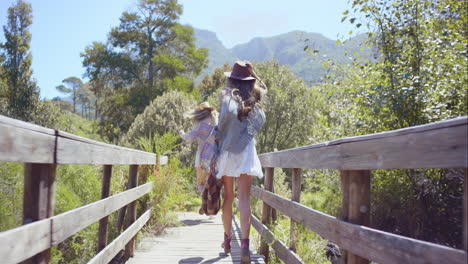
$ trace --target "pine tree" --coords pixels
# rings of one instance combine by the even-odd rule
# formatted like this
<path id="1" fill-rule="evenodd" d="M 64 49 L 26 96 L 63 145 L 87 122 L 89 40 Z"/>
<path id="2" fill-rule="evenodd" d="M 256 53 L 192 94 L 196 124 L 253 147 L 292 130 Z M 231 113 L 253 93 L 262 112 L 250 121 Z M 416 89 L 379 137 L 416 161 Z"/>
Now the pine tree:
<path id="1" fill-rule="evenodd" d="M 3 27 L 6 42 L 2 46 L 5 60 L 3 64 L 4 71 L 3 78 L 6 84 L 5 95 L 8 114 L 13 117 L 30 122 L 39 102 L 39 89 L 32 77 L 32 71 L 31 67 L 32 61 L 32 57 L 30 51 L 31 34 L 29 30 L 32 23 L 32 8 L 30 4 L 22 0 L 18 0 L 13 6 L 8 9 L 7 25 Z"/>

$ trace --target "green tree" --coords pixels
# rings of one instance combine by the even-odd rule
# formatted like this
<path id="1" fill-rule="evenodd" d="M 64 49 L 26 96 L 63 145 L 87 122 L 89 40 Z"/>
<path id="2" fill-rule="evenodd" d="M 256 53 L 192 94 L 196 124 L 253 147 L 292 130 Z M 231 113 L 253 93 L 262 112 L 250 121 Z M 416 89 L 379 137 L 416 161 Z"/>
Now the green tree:
<path id="1" fill-rule="evenodd" d="M 58 91 L 68 95 L 72 95 L 73 108 L 73 112 L 76 113 L 76 106 L 78 98 L 78 91 L 82 88 L 83 84 L 83 83 L 80 78 L 74 77 L 68 77 L 61 82 L 64 83 L 56 87 Z"/>
<path id="2" fill-rule="evenodd" d="M 182 11 L 182 7 L 174 0 L 139 0 L 137 6 L 137 12 L 124 12 L 120 19 L 120 25 L 111 30 L 107 43 L 96 42 L 86 48 L 82 54 L 83 64 L 87 69 L 86 74 L 96 85 L 92 86 L 99 100 L 106 103 L 99 106 L 100 113 L 105 119 L 117 124 L 116 128 L 127 132 L 133 119 L 145 109 L 154 98 L 169 90 L 181 90 L 188 93 L 193 90 L 193 80 L 206 65 L 207 49 L 197 49 L 194 44 L 193 29 L 189 26 L 180 25 L 177 21 Z"/>
<path id="3" fill-rule="evenodd" d="M 327 119 L 326 125 L 321 129 L 334 130 L 338 132 L 339 137 L 378 132 L 440 120 L 467 114 L 467 43 L 467 13 L 466 4 L 461 1 L 449 0 L 423 1 L 409 0 L 377 1 L 352 1 L 353 15 L 348 10 L 343 15 L 358 27 L 365 25 L 369 28 L 369 41 L 376 53 L 376 61 L 362 61 L 355 59 L 349 66 L 331 61 L 325 63 L 331 71 L 316 88 L 328 96 L 329 100 L 328 109 L 324 112 Z M 460 220 L 461 208 L 463 171 L 458 170 L 378 170 L 373 172 L 372 225 L 380 229 L 413 237 L 456 247 L 460 247 L 462 224 Z"/>
<path id="4" fill-rule="evenodd" d="M 2 45 L 4 59 L 3 66 L 4 70 L 2 78 L 6 84 L 7 89 L 4 91 L 7 104 L 8 114 L 13 117 L 27 121 L 31 121 L 33 113 L 38 105 L 39 99 L 39 89 L 32 77 L 32 68 L 31 70 L 32 57 L 30 51 L 31 34 L 29 30 L 32 23 L 32 5 L 22 0 L 18 0 L 13 6 L 8 9 L 7 25 L 3 27 L 6 42 Z"/>
<path id="5" fill-rule="evenodd" d="M 7 114 L 7 105 L 8 107 L 7 101 L 7 97 L 6 99 L 7 94 L 7 90 L 6 81 L 4 78 L 4 72 L 3 65 L 4 59 L 2 55 L 0 53 L 0 114 L 4 114 L 3 115 Z M 0 44 L 0 48 L 2 46 L 1 42 Z"/>
<path id="6" fill-rule="evenodd" d="M 211 95 L 217 91 L 221 88 L 225 86 L 226 81 L 226 77 L 223 72 L 229 72 L 233 69 L 231 68 L 233 67 L 226 63 L 221 67 L 219 67 L 215 69 L 213 74 L 207 75 L 206 75 L 197 87 L 197 88 L 200 92 L 203 100 L 205 100 Z"/>
<path id="7" fill-rule="evenodd" d="M 352 6 L 355 11 L 359 10 L 365 16 L 358 16 L 349 20 L 358 27 L 365 23 L 370 30 L 370 41 L 378 51 L 379 61 L 374 64 L 361 64 L 356 66 L 370 69 L 375 75 L 375 82 L 363 89 L 356 90 L 364 98 L 360 101 L 363 107 L 375 109 L 375 115 L 390 129 L 399 128 L 462 115 L 468 113 L 468 107 L 466 101 L 466 94 L 468 78 L 466 74 L 467 60 L 467 35 L 468 11 L 463 1 L 451 0 L 424 1 L 412 0 L 399 0 L 379 2 L 367 0 L 353 2 Z M 349 12 L 345 12 L 345 19 L 349 16 Z"/>
<path id="8" fill-rule="evenodd" d="M 187 131 L 192 125 L 190 119 L 184 118 L 184 113 L 193 109 L 196 105 L 196 101 L 189 95 L 180 91 L 170 91 L 155 99 L 154 99 L 152 103 L 146 108 L 144 112 L 137 116 L 129 130 L 124 137 L 122 141 L 127 141 L 131 143 L 136 143 L 135 140 L 142 137 L 152 137 L 154 134 L 163 135 L 169 132 L 177 135 L 179 130 L 183 130 Z"/>

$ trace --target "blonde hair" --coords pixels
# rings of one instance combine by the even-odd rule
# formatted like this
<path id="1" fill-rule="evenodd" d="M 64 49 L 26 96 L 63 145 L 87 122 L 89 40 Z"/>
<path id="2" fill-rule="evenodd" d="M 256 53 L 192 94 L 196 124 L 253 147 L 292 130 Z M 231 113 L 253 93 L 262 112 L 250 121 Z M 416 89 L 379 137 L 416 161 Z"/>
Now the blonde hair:
<path id="1" fill-rule="evenodd" d="M 213 108 L 196 108 L 195 110 L 188 112 L 187 112 L 183 115 L 187 118 L 189 118 L 194 122 L 199 122 L 211 116 L 211 117 L 215 124 L 217 123 L 218 115 L 217 116 L 217 111 Z"/>

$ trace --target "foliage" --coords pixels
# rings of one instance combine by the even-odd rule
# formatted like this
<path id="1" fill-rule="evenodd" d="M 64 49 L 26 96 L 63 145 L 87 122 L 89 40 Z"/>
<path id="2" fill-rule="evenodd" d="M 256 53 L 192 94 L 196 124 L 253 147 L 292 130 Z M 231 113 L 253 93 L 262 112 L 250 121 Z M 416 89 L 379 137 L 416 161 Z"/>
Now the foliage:
<path id="1" fill-rule="evenodd" d="M 232 68 L 229 64 L 225 63 L 225 64 L 218 68 L 214 69 L 214 73 L 210 75 L 206 75 L 197 87 L 196 87 L 200 92 L 203 100 L 205 100 L 211 95 L 215 94 L 215 92 L 224 87 L 226 82 L 226 77 L 223 72 L 229 72 L 233 69 Z"/>
<path id="2" fill-rule="evenodd" d="M 463 26 L 467 21 L 466 9 L 460 1 L 403 1 L 396 0 L 383 2 L 367 1 L 354 1 L 353 6 L 356 17 L 348 19 L 357 26 L 367 25 L 370 30 L 369 41 L 376 51 L 377 61 L 360 60 L 356 57 L 352 63 L 346 65 L 330 60 L 324 63 L 331 71 L 316 88 L 328 96 L 329 106 L 324 113 L 326 120 L 323 130 L 334 130 L 336 137 L 373 133 L 411 126 L 467 114 L 468 105 L 466 100 L 467 78 L 465 70 L 467 66 L 467 49 L 466 30 Z M 377 228 L 412 237 L 457 247 L 461 246 L 459 238 L 461 227 L 458 216 L 461 211 L 461 179 L 463 175 L 461 171 L 433 170 L 388 170 L 373 172 L 373 182 L 371 222 Z M 344 20 L 352 15 L 347 11 Z"/>
<path id="3" fill-rule="evenodd" d="M 73 106 L 73 111 L 75 114 L 76 110 L 76 105 L 78 97 L 78 90 L 82 89 L 83 83 L 80 78 L 74 77 L 68 77 L 62 81 L 64 84 L 57 86 L 56 89 L 61 92 L 67 94 L 71 94 L 72 98 Z"/>
<path id="4" fill-rule="evenodd" d="M 82 54 L 83 64 L 87 69 L 86 76 L 90 78 L 93 83 L 92 89 L 99 101 L 99 112 L 104 118 L 103 126 L 106 128 L 102 132 L 112 140 L 118 138 L 119 131 L 126 132 L 137 115 L 143 112 L 153 99 L 167 91 L 178 90 L 189 92 L 193 89 L 193 78 L 197 76 L 206 65 L 207 49 L 197 49 L 194 44 L 193 29 L 189 26 L 180 25 L 177 21 L 182 12 L 182 7 L 174 0 L 139 0 L 137 6 L 137 12 L 124 12 L 120 19 L 120 25 L 111 30 L 107 43 L 100 43 L 96 42 L 86 48 Z"/>
<path id="5" fill-rule="evenodd" d="M 365 16 L 357 25 L 365 24 L 372 30 L 369 34 L 371 43 L 376 46 L 379 52 L 380 58 L 379 62 L 374 64 L 356 63 L 354 67 L 360 67 L 365 71 L 375 74 L 370 81 L 364 82 L 362 86 L 349 91 L 356 97 L 363 97 L 358 101 L 358 107 L 366 109 L 372 109 L 379 122 L 384 122 L 384 128 L 399 128 L 467 114 L 468 108 L 466 101 L 467 79 L 466 71 L 467 63 L 467 57 L 466 52 L 468 43 L 466 39 L 467 31 L 465 26 L 468 22 L 468 12 L 463 2 L 454 0 L 422 1 L 413 0 L 409 1 L 396 0 L 376 3 L 372 1 L 354 1 L 352 7 Z"/>
<path id="6" fill-rule="evenodd" d="M 319 128 L 321 115 L 320 110 L 326 107 L 324 98 L 312 87 L 308 87 L 302 79 L 294 75 L 287 66 L 282 66 L 277 62 L 267 62 L 265 63 L 259 63 L 254 65 L 256 72 L 269 88 L 264 104 L 267 120 L 258 138 L 258 152 L 263 153 L 272 151 L 276 149 L 280 150 L 308 144 L 315 142 L 322 137 L 319 133 Z"/>
<path id="7" fill-rule="evenodd" d="M 24 167 L 22 163 L 4 162 L 0 162 L 0 231 L 4 231 L 13 228 L 22 224 L 22 211 L 23 195 Z"/>
<path id="8" fill-rule="evenodd" d="M 131 126 L 128 132 L 124 137 L 122 141 L 125 142 L 135 143 L 135 140 L 141 137 L 148 137 L 156 134 L 163 135 L 168 132 L 171 132 L 177 135 L 179 130 L 188 130 L 191 126 L 190 121 L 184 118 L 184 113 L 192 109 L 196 106 L 195 100 L 188 94 L 178 91 L 170 91 L 158 97 L 146 108 L 144 112 L 137 116 Z"/>
<path id="9" fill-rule="evenodd" d="M 22 0 L 18 0 L 13 6 L 8 9 L 7 25 L 3 27 L 6 42 L 1 46 L 4 59 L 3 66 L 3 72 L 0 78 L 5 80 L 6 88 L 4 91 L 7 105 L 7 114 L 12 117 L 27 121 L 33 120 L 32 114 L 37 106 L 39 101 L 39 89 L 32 77 L 32 68 L 31 70 L 32 57 L 30 51 L 31 34 L 29 30 L 32 24 L 32 8 L 30 4 Z"/>

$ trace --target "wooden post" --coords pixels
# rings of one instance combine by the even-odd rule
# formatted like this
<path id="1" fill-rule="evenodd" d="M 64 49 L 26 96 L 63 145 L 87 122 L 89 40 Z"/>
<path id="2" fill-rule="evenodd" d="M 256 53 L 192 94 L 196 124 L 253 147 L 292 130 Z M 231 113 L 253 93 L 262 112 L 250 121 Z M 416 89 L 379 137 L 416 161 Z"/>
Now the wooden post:
<path id="1" fill-rule="evenodd" d="M 106 216 L 99 221 L 98 247 L 98 252 L 105 248 L 107 246 L 108 240 L 108 216 Z M 103 177 L 102 182 L 102 192 L 101 199 L 107 198 L 110 194 L 111 184 L 112 169 L 112 165 L 104 165 Z"/>
<path id="2" fill-rule="evenodd" d="M 123 226 L 126 212 L 127 208 L 127 205 L 124 205 L 119 211 L 119 213 L 117 217 L 116 224 L 117 231 L 120 232 Z M 127 182 L 126 188 L 127 190 L 131 187 L 129 187 L 129 182 Z"/>
<path id="3" fill-rule="evenodd" d="M 55 186 L 56 164 L 51 164 L 25 163 L 24 176 L 24 190 L 23 213 L 23 224 L 27 224 L 33 222 L 51 217 L 54 215 L 55 198 Z M 51 254 L 50 248 L 22 262 L 23 263 L 45 264 L 50 263 Z"/>
<path id="4" fill-rule="evenodd" d="M 271 223 L 276 223 L 278 217 L 277 214 L 277 210 L 273 208 L 270 207 L 271 211 L 271 215 L 270 213 L 271 219 L 270 217 Z M 272 186 L 271 192 L 275 193 L 275 188 L 273 183 Z"/>
<path id="5" fill-rule="evenodd" d="M 274 172 L 274 168 L 265 168 L 265 170 L 264 189 L 268 191 L 272 191 L 273 185 Z M 269 225 L 270 221 L 270 215 L 271 209 L 270 207 L 267 203 L 263 202 L 262 219 L 262 223 L 267 226 Z M 265 262 L 268 263 L 269 255 L 269 247 L 267 243 L 263 238 L 261 243 L 260 250 L 260 254 L 261 254 L 265 256 Z"/>
<path id="6" fill-rule="evenodd" d="M 296 168 L 293 169 L 292 178 L 292 201 L 300 203 L 301 185 L 301 173 L 300 169 Z M 295 225 L 298 224 L 291 219 L 290 222 L 290 249 L 295 252 L 296 252 L 297 248 L 296 249 L 297 232 L 295 232 Z"/>
<path id="7" fill-rule="evenodd" d="M 343 192 L 343 215 L 347 214 L 348 221 L 352 223 L 361 225 L 368 226 L 370 222 L 370 180 L 371 174 L 369 170 L 341 170 L 341 176 Z M 368 264 L 370 261 L 354 254 L 347 252 L 346 264 Z"/>
<path id="8" fill-rule="evenodd" d="M 129 189 L 136 187 L 138 183 L 138 165 L 130 165 L 129 175 L 128 188 Z M 135 222 L 136 218 L 136 207 L 137 201 L 132 201 L 127 207 L 128 209 L 126 221 L 126 228 Z M 135 237 L 133 237 L 128 243 L 125 248 L 125 259 L 127 259 L 134 256 L 135 242 Z"/>

